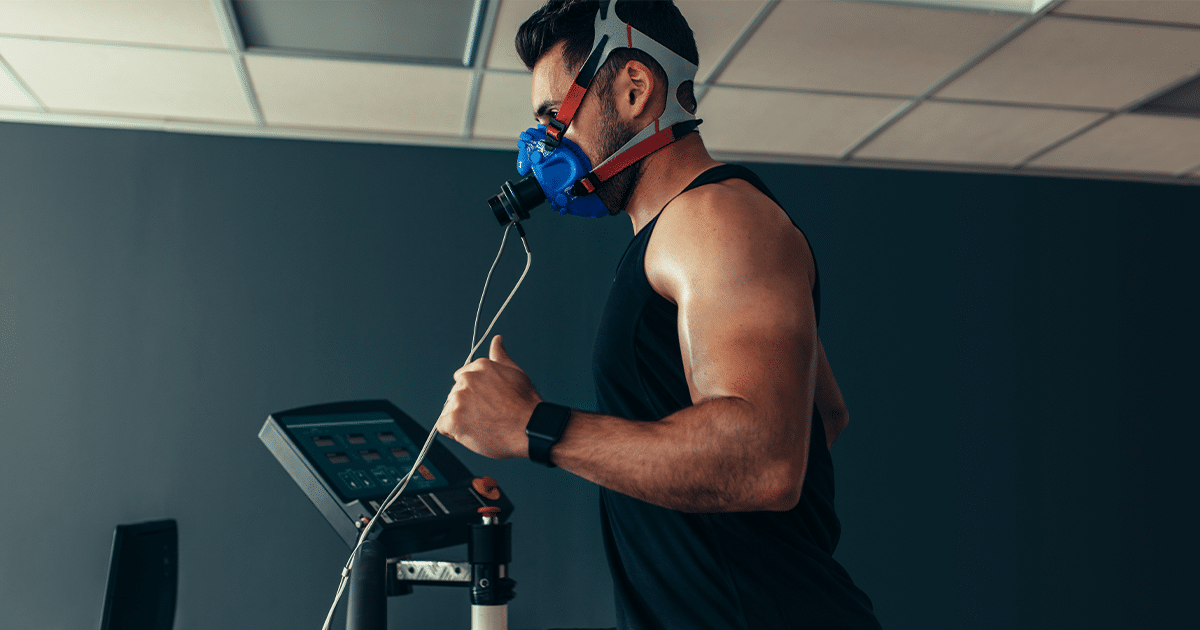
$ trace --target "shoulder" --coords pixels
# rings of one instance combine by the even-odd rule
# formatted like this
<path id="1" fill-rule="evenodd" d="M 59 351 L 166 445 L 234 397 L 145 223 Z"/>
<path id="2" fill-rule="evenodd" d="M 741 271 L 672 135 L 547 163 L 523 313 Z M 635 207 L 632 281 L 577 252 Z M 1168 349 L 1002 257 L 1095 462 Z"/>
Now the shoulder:
<path id="1" fill-rule="evenodd" d="M 728 282 L 758 282 L 769 276 L 782 274 L 793 280 L 806 280 L 810 288 L 815 278 L 812 256 L 805 238 L 792 222 L 784 210 L 750 183 L 740 179 L 731 179 L 699 187 L 680 195 L 661 212 L 647 246 L 645 264 L 647 279 L 660 295 L 677 304 L 682 291 L 697 285 Z"/>

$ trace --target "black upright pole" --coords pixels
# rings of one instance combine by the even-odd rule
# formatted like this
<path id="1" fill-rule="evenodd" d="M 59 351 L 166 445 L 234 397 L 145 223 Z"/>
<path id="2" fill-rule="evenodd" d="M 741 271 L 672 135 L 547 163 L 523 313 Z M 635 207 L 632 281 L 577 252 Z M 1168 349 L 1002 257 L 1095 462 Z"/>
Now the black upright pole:
<path id="1" fill-rule="evenodd" d="M 370 540 L 364 542 L 357 552 L 349 579 L 349 594 L 347 616 L 347 630 L 387 630 L 387 605 L 385 583 L 386 560 L 383 545 L 377 541 Z"/>

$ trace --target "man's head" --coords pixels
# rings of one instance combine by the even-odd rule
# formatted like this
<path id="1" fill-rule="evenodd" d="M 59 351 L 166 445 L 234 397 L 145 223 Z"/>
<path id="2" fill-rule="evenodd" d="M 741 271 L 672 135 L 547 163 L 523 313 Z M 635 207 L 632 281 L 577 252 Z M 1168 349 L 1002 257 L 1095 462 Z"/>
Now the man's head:
<path id="1" fill-rule="evenodd" d="M 595 166 L 611 155 L 663 112 L 668 78 L 661 65 L 650 55 L 635 49 L 618 49 L 612 53 L 596 75 L 568 131 Z M 592 50 L 596 17 L 600 4 L 599 0 L 551 0 L 521 25 L 516 38 L 517 53 L 534 75 L 532 96 L 535 116 L 542 125 L 553 118 L 576 74 Z M 698 54 L 693 34 L 682 15 L 670 0 L 617 0 L 613 9 L 617 17 L 692 63 L 698 63 Z M 599 187 L 596 192 L 613 213 L 622 209 L 640 177 L 640 163 L 617 174 Z M 696 106 L 691 84 L 688 80 L 673 95 L 687 111 L 694 112 Z"/>

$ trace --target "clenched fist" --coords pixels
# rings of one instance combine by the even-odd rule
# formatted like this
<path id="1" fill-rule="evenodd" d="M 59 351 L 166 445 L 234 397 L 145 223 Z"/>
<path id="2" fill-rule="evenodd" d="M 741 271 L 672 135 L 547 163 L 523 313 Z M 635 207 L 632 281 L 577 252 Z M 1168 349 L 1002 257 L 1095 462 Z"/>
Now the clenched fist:
<path id="1" fill-rule="evenodd" d="M 521 370 L 505 351 L 501 337 L 497 335 L 491 341 L 488 358 L 477 359 L 454 373 L 455 382 L 437 424 L 438 431 L 479 454 L 492 458 L 522 458 L 528 456 L 528 440 L 525 433 L 525 428 L 537 404 L 542 401 L 525 372 Z"/>

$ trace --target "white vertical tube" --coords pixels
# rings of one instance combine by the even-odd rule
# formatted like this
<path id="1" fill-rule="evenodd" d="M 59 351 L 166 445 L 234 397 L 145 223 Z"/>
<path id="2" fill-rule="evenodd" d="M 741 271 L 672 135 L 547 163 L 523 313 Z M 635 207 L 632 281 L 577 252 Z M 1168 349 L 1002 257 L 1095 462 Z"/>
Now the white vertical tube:
<path id="1" fill-rule="evenodd" d="M 471 620 L 471 630 L 507 630 L 507 604 L 499 605 L 472 605 Z"/>

